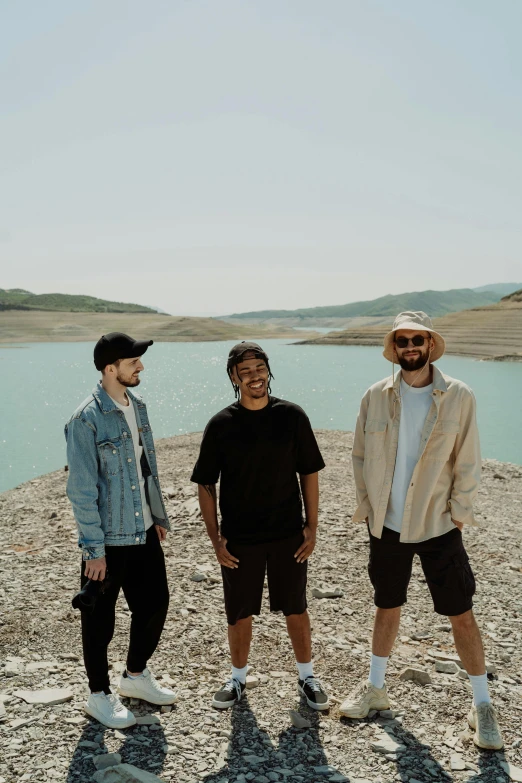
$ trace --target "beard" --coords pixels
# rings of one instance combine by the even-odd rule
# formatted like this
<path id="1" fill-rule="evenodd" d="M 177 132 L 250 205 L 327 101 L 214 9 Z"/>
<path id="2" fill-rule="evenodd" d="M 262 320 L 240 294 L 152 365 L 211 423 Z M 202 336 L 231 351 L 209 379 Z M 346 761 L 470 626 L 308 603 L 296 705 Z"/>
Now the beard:
<path id="1" fill-rule="evenodd" d="M 408 358 L 402 357 L 398 357 L 398 362 L 401 368 L 406 371 L 414 371 L 422 369 L 428 361 L 429 356 L 429 352 L 427 351 L 425 352 L 421 352 L 419 356 L 415 357 Z"/>
<path id="2" fill-rule="evenodd" d="M 118 374 L 116 379 L 122 386 L 129 387 L 135 387 L 139 385 L 141 381 L 140 377 L 132 378 L 134 377 L 128 378 L 119 374 Z"/>

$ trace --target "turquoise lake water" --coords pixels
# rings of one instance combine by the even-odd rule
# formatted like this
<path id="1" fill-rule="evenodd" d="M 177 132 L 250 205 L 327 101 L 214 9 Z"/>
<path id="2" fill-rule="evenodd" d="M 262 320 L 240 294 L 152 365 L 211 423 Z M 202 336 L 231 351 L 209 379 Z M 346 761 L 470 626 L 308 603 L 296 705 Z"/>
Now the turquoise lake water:
<path id="1" fill-rule="evenodd" d="M 0 345 L 0 365 L 2 398 L 0 440 L 0 491 L 47 472 L 63 467 L 65 460 L 64 422 L 95 385 L 99 376 L 92 363 L 92 343 L 35 343 L 13 348 Z M 269 354 L 274 375 L 273 394 L 298 403 L 306 410 L 315 428 L 353 430 L 362 394 L 375 381 L 390 374 L 391 367 L 377 347 L 341 346 L 293 346 L 285 340 L 266 340 L 263 345 Z M 146 400 L 155 437 L 159 438 L 203 429 L 210 417 L 233 400 L 232 388 L 226 377 L 225 364 L 231 342 L 207 342 L 203 343 L 155 343 L 144 357 L 145 369 L 139 389 Z M 479 362 L 466 358 L 447 356 L 437 364 L 443 371 L 468 383 L 475 390 L 483 456 L 522 464 L 522 363 Z"/>

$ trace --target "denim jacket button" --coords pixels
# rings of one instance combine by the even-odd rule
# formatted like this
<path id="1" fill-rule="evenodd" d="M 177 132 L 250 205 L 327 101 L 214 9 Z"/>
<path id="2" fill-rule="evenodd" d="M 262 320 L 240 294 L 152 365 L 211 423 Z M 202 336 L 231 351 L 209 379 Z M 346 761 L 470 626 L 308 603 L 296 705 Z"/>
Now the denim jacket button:
<path id="1" fill-rule="evenodd" d="M 138 536 L 135 538 L 136 543 L 137 542 L 139 542 L 139 540 L 140 540 Z"/>
<path id="2" fill-rule="evenodd" d="M 114 454 L 118 453 L 117 452 L 115 449 L 111 452 Z"/>
<path id="3" fill-rule="evenodd" d="M 135 512 L 135 516 L 138 517 L 139 517 L 139 512 Z"/>
<path id="4" fill-rule="evenodd" d="M 135 485 L 132 485 L 131 488 L 133 490 L 137 489 L 136 488 Z"/>
<path id="5" fill-rule="evenodd" d="M 131 463 L 132 461 L 132 459 L 130 458 L 127 459 L 128 463 Z"/>

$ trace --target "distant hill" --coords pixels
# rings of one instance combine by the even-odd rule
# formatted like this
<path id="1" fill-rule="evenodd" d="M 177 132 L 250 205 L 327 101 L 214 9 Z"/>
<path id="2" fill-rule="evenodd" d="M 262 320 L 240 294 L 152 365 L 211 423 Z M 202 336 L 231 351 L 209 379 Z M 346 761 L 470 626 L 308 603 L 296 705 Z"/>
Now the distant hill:
<path id="1" fill-rule="evenodd" d="M 494 360 L 511 361 L 522 361 L 522 289 L 505 297 L 498 303 L 448 314 L 435 320 L 434 327 L 445 337 L 447 353 Z M 347 329 L 343 331 L 332 332 L 316 339 L 304 341 L 299 344 L 330 345 L 368 345 L 382 346 L 384 336 L 391 327 L 380 324 Z"/>
<path id="2" fill-rule="evenodd" d="M 501 302 L 507 302 L 505 303 L 515 302 L 517 303 L 522 302 L 522 288 L 520 288 L 520 289 L 502 298 Z"/>
<path id="3" fill-rule="evenodd" d="M 317 307 L 294 310 L 267 310 L 238 313 L 225 317 L 228 319 L 240 319 L 261 321 L 277 319 L 301 319 L 305 325 L 312 326 L 310 319 L 371 317 L 376 318 L 391 318 L 401 311 L 412 310 L 423 310 L 433 317 L 439 317 L 449 313 L 496 303 L 505 291 L 503 286 L 507 285 L 509 294 L 521 284 L 494 284 L 482 288 L 489 288 L 493 290 L 453 289 L 445 291 L 437 291 L 431 290 L 384 296 L 376 299 L 350 303 L 342 305 Z"/>
<path id="4" fill-rule="evenodd" d="M 501 296 L 505 296 L 510 294 L 520 288 L 521 288 L 522 283 L 499 283 L 495 284 L 490 284 L 472 289 L 477 292 L 483 292 L 488 291 L 497 293 Z"/>
<path id="5" fill-rule="evenodd" d="M 54 293 L 37 295 L 22 289 L 0 289 L 0 310 L 27 310 L 98 313 L 156 313 L 154 309 L 140 305 L 102 300 L 95 297 Z"/>

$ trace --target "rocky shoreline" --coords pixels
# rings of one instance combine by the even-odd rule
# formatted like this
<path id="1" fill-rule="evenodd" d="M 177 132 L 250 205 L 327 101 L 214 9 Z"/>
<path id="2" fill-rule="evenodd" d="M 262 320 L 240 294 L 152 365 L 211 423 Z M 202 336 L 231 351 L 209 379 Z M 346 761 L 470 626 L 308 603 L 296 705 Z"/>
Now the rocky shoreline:
<path id="1" fill-rule="evenodd" d="M 355 501 L 350 459 L 351 433 L 318 431 L 318 438 L 328 466 L 321 476 L 322 492 L 319 543 L 310 563 L 309 605 L 312 621 L 316 669 L 334 699 L 329 713 L 317 715 L 297 700 L 296 672 L 282 617 L 266 611 L 255 621 L 248 697 L 235 709 L 221 714 L 210 707 L 211 695 L 228 673 L 228 655 L 219 568 L 199 517 L 195 488 L 188 480 L 201 437 L 198 433 L 158 441 L 160 472 L 174 529 L 165 546 L 172 600 L 163 640 L 150 668 L 179 691 L 179 702 L 169 711 L 141 703 L 132 705 L 140 724 L 122 732 L 105 729 L 82 713 L 86 684 L 81 658 L 79 617 L 69 602 L 78 584 L 80 561 L 73 518 L 65 493 L 66 474 L 62 471 L 40 477 L 0 495 L 0 783 L 24 781 L 82 783 L 86 781 L 162 780 L 178 783 L 262 783 L 282 781 L 293 783 L 367 783 L 463 781 L 494 783 L 522 778 L 522 467 L 486 459 L 476 512 L 483 528 L 465 530 L 465 539 L 478 585 L 475 608 L 483 633 L 491 674 L 491 688 L 505 738 L 504 752 L 480 752 L 472 745 L 465 721 L 471 693 L 467 679 L 461 676 L 448 621 L 434 614 L 419 564 L 415 566 L 397 643 L 392 654 L 388 683 L 394 709 L 361 721 L 339 720 L 338 703 L 367 674 L 373 603 L 366 569 L 368 549 L 366 527 L 350 523 Z M 125 659 L 129 614 L 122 596 L 117 607 L 116 634 L 109 651 L 114 680 Z M 119 753 L 124 765 L 96 772 L 108 752 Z M 313 598 L 313 588 L 341 588 L 342 598 Z M 296 729 L 288 710 L 298 711 L 311 726 Z M 410 681 L 399 677 L 407 667 L 428 673 Z M 34 692 L 48 689 L 54 693 L 34 696 Z"/>

